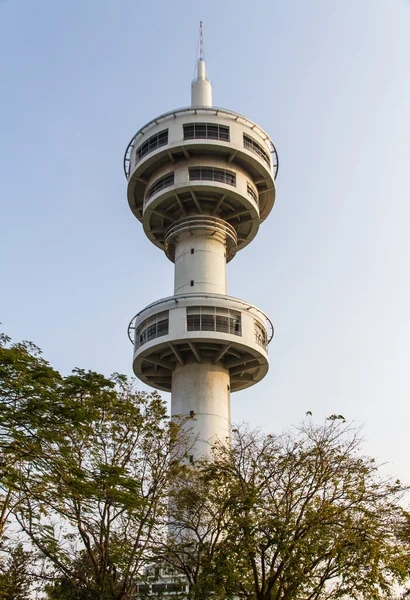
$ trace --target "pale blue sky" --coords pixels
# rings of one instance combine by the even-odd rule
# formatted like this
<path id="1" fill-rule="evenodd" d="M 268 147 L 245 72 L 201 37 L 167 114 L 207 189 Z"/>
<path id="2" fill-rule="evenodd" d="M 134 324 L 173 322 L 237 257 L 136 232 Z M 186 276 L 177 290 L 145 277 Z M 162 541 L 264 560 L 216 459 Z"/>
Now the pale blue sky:
<path id="1" fill-rule="evenodd" d="M 271 370 L 260 385 L 232 396 L 232 417 L 277 431 L 298 423 L 308 409 L 317 420 L 335 412 L 364 425 L 367 451 L 390 463 L 391 471 L 409 481 L 410 361 L 410 0 L 255 0 L 161 1 L 115 0 L 1 0 L 0 9 L 1 110 L 0 114 L 1 272 L 0 321 L 12 338 L 34 340 L 54 366 L 67 373 L 75 366 L 130 374 L 132 349 L 125 332 L 131 316 L 152 301 L 172 293 L 174 267 L 146 238 L 128 207 L 121 159 L 130 138 L 146 121 L 170 109 L 189 104 L 200 18 L 204 21 L 205 53 L 215 104 L 245 114 L 270 133 L 279 152 L 280 164 L 275 208 L 252 244 L 237 255 L 228 268 L 229 293 L 254 303 L 270 315 L 277 331 L 270 347 Z"/>

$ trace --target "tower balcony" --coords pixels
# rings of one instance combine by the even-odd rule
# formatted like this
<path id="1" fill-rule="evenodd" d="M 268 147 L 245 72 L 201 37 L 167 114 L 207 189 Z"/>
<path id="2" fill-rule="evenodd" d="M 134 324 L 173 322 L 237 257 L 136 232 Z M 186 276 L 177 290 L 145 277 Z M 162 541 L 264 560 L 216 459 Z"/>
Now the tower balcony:
<path id="1" fill-rule="evenodd" d="M 237 240 L 237 250 L 241 249 L 256 236 L 260 223 L 260 207 L 261 197 L 258 193 L 257 188 L 245 171 L 236 165 L 232 165 L 222 158 L 209 157 L 202 159 L 195 157 L 178 164 L 168 165 L 157 170 L 148 181 L 142 209 L 142 220 L 145 233 L 154 244 L 163 249 L 168 231 L 178 221 L 194 216 L 215 218 L 226 222 L 227 227 L 234 228 Z"/>
<path id="2" fill-rule="evenodd" d="M 258 199 L 259 211 L 258 219 L 262 221 L 267 217 L 273 206 L 275 198 L 275 179 L 278 168 L 278 158 L 276 150 L 269 136 L 254 123 L 242 116 L 224 109 L 207 107 L 196 108 L 190 107 L 169 112 L 146 124 L 132 139 L 126 150 L 124 161 L 124 168 L 128 183 L 128 200 L 131 208 L 138 220 L 143 221 L 144 203 L 152 181 L 158 178 L 160 173 L 173 170 L 176 165 L 182 165 L 196 159 L 198 165 L 206 166 L 210 156 L 223 162 L 233 171 L 237 170 L 245 174 Z"/>
<path id="3" fill-rule="evenodd" d="M 132 319 L 129 328 L 129 336 L 134 345 L 134 356 L 133 367 L 135 375 L 144 382 L 157 389 L 171 391 L 173 373 L 176 367 L 191 363 L 206 363 L 210 365 L 220 365 L 228 370 L 230 379 L 230 391 L 236 391 L 249 387 L 262 379 L 268 371 L 268 345 L 273 335 L 273 327 L 268 317 L 259 309 L 237 298 L 216 294 L 197 293 L 173 296 L 159 300 L 145 308 Z"/>

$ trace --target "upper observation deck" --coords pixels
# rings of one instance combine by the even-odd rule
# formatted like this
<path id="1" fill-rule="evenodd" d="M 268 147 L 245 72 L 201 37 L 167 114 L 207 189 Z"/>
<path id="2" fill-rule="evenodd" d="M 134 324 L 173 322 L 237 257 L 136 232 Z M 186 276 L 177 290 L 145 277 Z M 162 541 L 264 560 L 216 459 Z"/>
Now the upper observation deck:
<path id="1" fill-rule="evenodd" d="M 124 159 L 124 169 L 128 182 L 128 202 L 135 216 L 143 223 L 145 232 L 154 244 L 163 248 L 167 229 L 178 219 L 197 214 L 207 214 L 226 220 L 236 229 L 238 236 L 238 250 L 250 242 L 256 234 L 260 223 L 269 215 L 275 200 L 275 180 L 278 170 L 278 156 L 272 141 L 265 131 L 247 118 L 228 110 L 215 107 L 187 107 L 168 112 L 144 125 L 129 142 Z"/>
<path id="2" fill-rule="evenodd" d="M 147 237 L 173 260 L 174 253 L 170 238 L 179 239 L 179 233 L 188 229 L 192 233 L 216 235 L 215 226 L 227 243 L 226 259 L 229 260 L 255 237 L 261 224 L 269 214 L 275 202 L 275 180 L 278 170 L 278 155 L 272 140 L 261 127 L 238 113 L 212 105 L 212 87 L 207 75 L 202 49 L 202 25 L 200 31 L 200 50 L 196 76 L 191 85 L 191 106 L 167 112 L 147 123 L 133 137 L 125 151 L 124 168 L 128 183 L 128 201 L 133 213 L 142 223 Z M 202 224 L 199 228 L 198 217 Z"/>

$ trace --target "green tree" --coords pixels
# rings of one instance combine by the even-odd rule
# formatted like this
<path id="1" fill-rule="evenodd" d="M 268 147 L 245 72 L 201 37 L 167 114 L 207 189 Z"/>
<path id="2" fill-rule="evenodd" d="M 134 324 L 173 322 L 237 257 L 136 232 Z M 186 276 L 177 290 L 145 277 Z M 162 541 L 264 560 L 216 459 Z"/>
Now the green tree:
<path id="1" fill-rule="evenodd" d="M 97 600 L 131 598 L 144 566 L 151 560 L 150 547 L 164 534 L 168 508 L 167 500 L 172 473 L 180 468 L 183 451 L 177 441 L 178 425 L 167 420 L 166 406 L 158 394 L 136 393 L 123 375 L 108 379 L 96 373 L 78 369 L 70 376 L 65 378 L 60 385 L 60 423 L 54 422 L 52 435 L 43 444 L 41 454 L 24 463 L 21 469 L 20 482 L 24 495 L 15 513 L 18 522 L 35 547 L 47 558 L 51 574 L 78 585 Z M 87 559 L 90 569 L 86 572 L 78 568 L 78 561 L 74 560 L 79 554 Z"/>
<path id="2" fill-rule="evenodd" d="M 222 559 L 225 536 L 230 524 L 230 509 L 231 496 L 229 488 L 209 471 L 209 463 L 205 459 L 192 465 L 187 465 L 178 474 L 170 491 L 169 529 L 167 537 L 162 540 L 156 554 L 158 561 L 169 565 L 177 574 L 182 575 L 187 583 L 188 593 L 183 597 L 194 600 L 205 600 L 209 598 L 226 598 L 229 587 L 227 583 L 232 572 L 232 565 L 226 556 Z"/>
<path id="3" fill-rule="evenodd" d="M 96 597 L 89 585 L 84 582 L 89 582 L 93 577 L 93 566 L 86 552 L 79 552 L 71 562 L 71 572 L 69 576 L 65 574 L 57 574 L 50 583 L 46 584 L 44 591 L 45 591 L 47 600 L 92 600 Z"/>
<path id="4" fill-rule="evenodd" d="M 30 589 L 32 577 L 30 571 L 30 562 L 31 554 L 23 549 L 21 544 L 10 550 L 8 558 L 0 564 L 0 600 L 29 600 L 30 596 Z"/>
<path id="5" fill-rule="evenodd" d="M 58 393 L 61 377 L 42 357 L 39 349 L 31 342 L 10 343 L 10 338 L 0 333 L 0 541 L 4 534 L 6 526 L 11 513 L 16 507 L 21 497 L 20 477 L 21 465 L 40 453 L 43 439 L 49 436 L 48 421 L 53 421 L 54 408 L 57 403 Z M 44 416 L 48 415 L 47 421 Z"/>
<path id="6" fill-rule="evenodd" d="M 181 481 L 179 493 L 180 504 L 173 511 L 175 527 L 186 534 L 164 549 L 164 558 L 180 572 L 186 573 L 193 563 L 201 574 L 193 583 L 191 597 L 204 598 L 209 590 L 211 597 L 236 597 L 248 600 L 326 600 L 339 598 L 378 599 L 390 597 L 397 584 L 403 584 L 409 575 L 410 539 L 402 534 L 407 526 L 406 515 L 399 505 L 405 488 L 400 482 L 383 479 L 374 460 L 362 455 L 357 434 L 340 417 L 333 417 L 322 426 L 305 425 L 295 432 L 281 435 L 267 435 L 244 428 L 233 430 L 233 447 L 217 446 L 212 462 L 203 462 L 200 469 L 193 477 L 201 482 L 195 485 L 196 495 L 192 498 L 192 482 Z M 219 523 L 223 524 L 220 536 L 207 535 L 208 528 L 215 531 Z M 191 525 L 200 521 L 206 528 Z"/>

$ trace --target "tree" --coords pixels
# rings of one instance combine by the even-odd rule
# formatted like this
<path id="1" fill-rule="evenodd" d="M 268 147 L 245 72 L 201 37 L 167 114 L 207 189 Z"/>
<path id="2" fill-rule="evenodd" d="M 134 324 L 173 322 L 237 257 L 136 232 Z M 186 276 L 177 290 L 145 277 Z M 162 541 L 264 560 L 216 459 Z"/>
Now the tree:
<path id="1" fill-rule="evenodd" d="M 205 459 L 192 465 L 187 465 L 178 472 L 170 491 L 169 529 L 167 537 L 162 539 L 156 553 L 157 560 L 170 566 L 177 573 L 182 575 L 187 583 L 188 593 L 183 597 L 194 600 L 205 600 L 209 598 L 226 598 L 230 569 L 226 557 L 221 561 L 225 537 L 230 524 L 230 513 L 229 509 L 231 500 L 229 488 L 221 482 L 219 477 L 214 477 L 209 470 L 209 463 Z"/>
<path id="2" fill-rule="evenodd" d="M 108 379 L 98 373 L 76 369 L 71 376 L 62 377 L 42 358 L 39 350 L 30 343 L 12 344 L 4 335 L 0 342 L 0 540 L 17 562 L 3 530 L 11 513 L 36 550 L 37 576 L 47 581 L 46 592 L 50 600 L 127 600 L 133 597 L 137 585 L 149 577 L 143 569 L 157 560 L 170 566 L 188 582 L 188 598 L 194 600 L 240 598 L 244 600 L 327 600 L 339 598 L 374 599 L 389 597 L 395 583 L 406 582 L 410 566 L 410 518 L 399 503 L 405 488 L 397 481 L 382 479 L 375 461 L 361 455 L 359 435 L 338 415 L 318 427 L 309 422 L 293 433 L 268 435 L 242 428 L 232 431 L 232 446 L 215 445 L 213 458 L 190 465 L 183 460 L 189 453 L 188 441 L 177 423 L 167 420 L 165 404 L 157 394 L 136 393 L 130 381 L 117 374 Z M 1 573 L 4 591 L 16 564 L 8 562 Z M 26 588 L 8 593 L 23 600 Z"/>
<path id="3" fill-rule="evenodd" d="M 165 404 L 158 394 L 136 393 L 124 376 L 117 375 L 110 380 L 96 373 L 77 369 L 72 375 L 62 380 L 60 387 L 60 422 L 53 422 L 53 432 L 42 443 L 41 453 L 22 465 L 19 483 L 25 495 L 15 513 L 20 526 L 36 548 L 47 558 L 50 569 L 48 575 L 77 584 L 93 599 L 131 599 L 137 582 L 142 576 L 142 568 L 150 559 L 150 548 L 156 538 L 163 535 L 168 511 L 167 497 L 173 472 L 180 468 L 183 452 L 177 441 L 178 425 L 167 420 Z M 78 555 L 86 558 L 88 570 L 78 568 Z"/>
<path id="4" fill-rule="evenodd" d="M 93 566 L 87 553 L 83 551 L 77 554 L 71 561 L 71 573 L 69 576 L 65 574 L 56 574 L 51 581 L 45 585 L 45 590 L 47 600 L 93 600 L 95 596 L 88 582 L 92 581 L 93 577 Z"/>
<path id="5" fill-rule="evenodd" d="M 49 423 L 53 420 L 53 408 L 56 404 L 61 376 L 41 357 L 41 351 L 31 342 L 10 343 L 10 337 L 0 333 L 0 540 L 3 536 L 10 514 L 16 507 L 21 497 L 20 478 L 20 469 L 22 462 L 29 461 L 32 456 L 39 454 L 42 438 L 47 437 L 50 431 Z M 43 417 L 48 414 L 47 428 Z"/>
<path id="6" fill-rule="evenodd" d="M 31 576 L 29 566 L 31 554 L 24 550 L 21 544 L 10 550 L 8 559 L 3 562 L 5 563 L 0 563 L 0 600 L 29 600 L 30 596 Z"/>
<path id="7" fill-rule="evenodd" d="M 383 479 L 374 460 L 361 455 L 359 435 L 340 417 L 333 417 L 322 426 L 306 424 L 295 432 L 281 435 L 267 435 L 244 428 L 234 429 L 232 447 L 216 446 L 213 460 L 202 464 L 193 478 L 201 481 L 195 488 L 198 495 L 191 499 L 192 481 L 182 482 L 179 494 L 182 504 L 172 513 L 180 531 L 190 531 L 191 543 L 187 554 L 187 537 L 176 538 L 173 547 L 166 549 L 167 559 L 180 572 L 186 573 L 195 561 L 202 576 L 194 582 L 191 597 L 204 597 L 208 582 L 218 579 L 218 588 L 210 587 L 211 596 L 252 600 L 327 600 L 339 598 L 373 599 L 390 597 L 396 583 L 403 583 L 408 576 L 410 563 L 410 543 L 402 533 L 407 526 L 407 517 L 399 503 L 405 488 L 400 482 Z M 207 527 L 215 532 L 219 522 L 223 524 L 221 535 L 207 535 L 207 529 L 191 526 L 192 522 L 208 523 Z M 213 548 L 203 558 L 206 547 Z M 216 489 L 224 490 L 218 496 Z"/>

